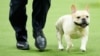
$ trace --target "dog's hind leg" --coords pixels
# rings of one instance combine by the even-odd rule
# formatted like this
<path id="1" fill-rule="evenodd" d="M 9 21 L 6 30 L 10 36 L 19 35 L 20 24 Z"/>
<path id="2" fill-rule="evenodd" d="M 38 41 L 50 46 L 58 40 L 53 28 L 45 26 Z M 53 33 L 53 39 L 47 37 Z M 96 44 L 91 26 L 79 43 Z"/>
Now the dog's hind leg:
<path id="1" fill-rule="evenodd" d="M 57 33 L 58 43 L 58 48 L 59 50 L 63 50 L 64 48 L 62 42 L 62 38 L 63 32 L 62 32 L 58 30 L 57 29 Z"/>
<path id="2" fill-rule="evenodd" d="M 66 50 L 69 51 L 70 51 L 71 47 L 73 47 L 73 46 L 70 36 L 66 34 L 64 34 L 65 39 L 67 44 L 67 46 Z"/>

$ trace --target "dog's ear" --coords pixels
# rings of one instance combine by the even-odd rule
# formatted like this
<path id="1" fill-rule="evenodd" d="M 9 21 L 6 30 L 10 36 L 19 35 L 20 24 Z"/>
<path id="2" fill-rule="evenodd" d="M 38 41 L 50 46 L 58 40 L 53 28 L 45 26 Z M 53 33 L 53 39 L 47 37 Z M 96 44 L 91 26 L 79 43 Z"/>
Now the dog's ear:
<path id="1" fill-rule="evenodd" d="M 86 11 L 89 11 L 89 7 L 88 4 L 85 8 Z"/>
<path id="2" fill-rule="evenodd" d="M 77 10 L 75 5 L 72 5 L 71 7 L 72 13 L 75 13 L 76 11 Z"/>

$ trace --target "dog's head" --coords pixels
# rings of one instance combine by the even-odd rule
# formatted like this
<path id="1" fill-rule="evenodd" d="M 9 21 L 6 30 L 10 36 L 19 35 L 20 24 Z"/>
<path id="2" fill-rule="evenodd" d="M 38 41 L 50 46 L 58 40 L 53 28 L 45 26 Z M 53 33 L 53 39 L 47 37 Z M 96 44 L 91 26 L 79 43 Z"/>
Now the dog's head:
<path id="1" fill-rule="evenodd" d="M 76 5 L 72 5 L 71 10 L 72 8 L 72 16 L 73 20 L 76 25 L 81 27 L 84 28 L 89 25 L 90 19 L 90 17 L 88 12 L 88 8 L 87 6 L 85 10 L 77 10 L 75 6 Z"/>

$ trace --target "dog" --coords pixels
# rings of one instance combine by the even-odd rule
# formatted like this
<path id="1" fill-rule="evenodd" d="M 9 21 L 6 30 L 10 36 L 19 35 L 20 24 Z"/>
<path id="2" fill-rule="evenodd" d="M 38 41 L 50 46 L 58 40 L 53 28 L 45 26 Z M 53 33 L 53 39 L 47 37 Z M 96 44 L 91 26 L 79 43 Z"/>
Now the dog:
<path id="1" fill-rule="evenodd" d="M 89 29 L 90 17 L 88 9 L 88 7 L 85 8 L 87 9 L 81 10 L 77 10 L 75 5 L 72 5 L 71 8 L 72 13 L 71 14 L 62 16 L 57 20 L 56 25 L 57 34 L 58 42 L 58 49 L 63 50 L 64 48 L 62 42 L 62 38 L 64 35 L 67 46 L 66 48 L 68 52 L 73 46 L 72 41 L 72 39 L 82 38 L 81 39 L 81 44 L 80 49 L 83 53 L 84 52 L 86 51 L 86 47 L 88 39 Z"/>

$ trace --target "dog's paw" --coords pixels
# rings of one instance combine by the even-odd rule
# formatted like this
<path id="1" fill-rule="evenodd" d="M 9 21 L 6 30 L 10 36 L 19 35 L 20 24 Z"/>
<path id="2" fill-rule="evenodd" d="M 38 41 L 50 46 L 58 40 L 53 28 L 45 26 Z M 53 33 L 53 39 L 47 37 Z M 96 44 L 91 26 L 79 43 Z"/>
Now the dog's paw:
<path id="1" fill-rule="evenodd" d="M 63 46 L 59 46 L 58 49 L 62 51 L 64 50 L 64 47 Z"/>
<path id="2" fill-rule="evenodd" d="M 61 51 L 63 51 L 65 49 L 63 48 L 57 48 Z"/>
<path id="3" fill-rule="evenodd" d="M 66 49 L 68 53 L 69 51 L 71 50 L 67 48 Z"/>
<path id="4" fill-rule="evenodd" d="M 71 48 L 72 47 L 68 47 L 65 49 L 69 52 Z"/>
<path id="5" fill-rule="evenodd" d="M 85 49 L 81 48 L 82 53 L 83 52 L 86 52 L 86 49 L 84 48 Z"/>
<path id="6" fill-rule="evenodd" d="M 66 51 L 67 49 L 68 53 L 73 46 L 73 44 L 72 44 L 68 46 L 67 45 Z"/>
<path id="7" fill-rule="evenodd" d="M 63 51 L 65 49 L 60 49 L 58 50 Z"/>

